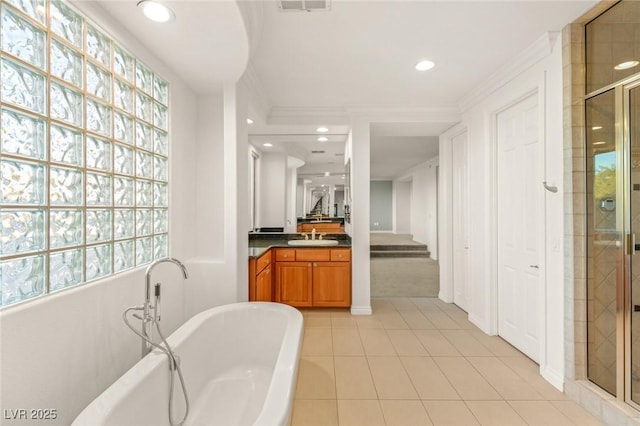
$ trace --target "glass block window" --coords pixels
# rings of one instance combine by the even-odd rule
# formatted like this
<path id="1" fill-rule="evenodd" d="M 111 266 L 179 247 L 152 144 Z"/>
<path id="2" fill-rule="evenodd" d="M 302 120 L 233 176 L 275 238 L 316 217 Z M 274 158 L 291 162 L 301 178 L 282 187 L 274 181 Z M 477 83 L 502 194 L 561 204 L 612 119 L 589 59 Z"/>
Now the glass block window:
<path id="1" fill-rule="evenodd" d="M 66 2 L 61 0 L 5 0 L 0 2 L 0 217 L 2 228 L 0 236 L 0 307 L 27 300 L 139 266 L 168 255 L 168 164 L 169 86 L 164 80 Z"/>

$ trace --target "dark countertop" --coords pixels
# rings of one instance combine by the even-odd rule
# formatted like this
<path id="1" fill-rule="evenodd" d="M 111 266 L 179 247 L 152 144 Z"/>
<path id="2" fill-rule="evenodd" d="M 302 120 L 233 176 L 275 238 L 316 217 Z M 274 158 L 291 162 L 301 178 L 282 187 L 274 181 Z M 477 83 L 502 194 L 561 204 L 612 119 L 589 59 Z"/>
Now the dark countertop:
<path id="1" fill-rule="evenodd" d="M 322 239 L 338 239 L 338 245 L 330 246 L 319 246 L 315 247 L 303 246 L 305 247 L 288 245 L 288 240 L 303 239 L 299 234 L 269 233 L 262 234 L 250 234 L 249 239 L 249 258 L 258 258 L 267 251 L 272 248 L 310 248 L 314 249 L 319 248 L 340 248 L 351 247 L 350 237 L 346 234 L 328 234 Z"/>

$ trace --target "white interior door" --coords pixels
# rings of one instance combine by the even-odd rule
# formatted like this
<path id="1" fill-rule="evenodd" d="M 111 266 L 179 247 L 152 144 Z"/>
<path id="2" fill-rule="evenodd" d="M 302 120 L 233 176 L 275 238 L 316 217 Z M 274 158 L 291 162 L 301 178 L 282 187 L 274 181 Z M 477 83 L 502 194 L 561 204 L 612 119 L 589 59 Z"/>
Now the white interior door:
<path id="1" fill-rule="evenodd" d="M 543 283 L 540 244 L 543 240 L 543 210 L 541 176 L 541 150 L 537 95 L 532 95 L 497 115 L 498 175 L 498 331 L 501 336 L 535 361 L 539 361 L 539 319 L 542 312 L 539 298 L 540 287 Z"/>
<path id="2" fill-rule="evenodd" d="M 465 132 L 452 138 L 452 159 L 453 171 L 452 176 L 453 198 L 452 202 L 453 216 L 453 302 L 464 310 L 468 310 L 468 272 L 469 240 L 468 177 L 468 162 L 467 133 Z"/>

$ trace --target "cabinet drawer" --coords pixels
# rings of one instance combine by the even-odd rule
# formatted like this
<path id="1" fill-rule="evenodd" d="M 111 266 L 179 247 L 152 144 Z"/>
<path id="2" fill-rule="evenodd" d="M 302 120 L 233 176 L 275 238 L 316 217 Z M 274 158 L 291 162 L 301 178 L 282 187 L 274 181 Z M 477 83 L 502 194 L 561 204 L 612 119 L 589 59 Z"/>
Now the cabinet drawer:
<path id="1" fill-rule="evenodd" d="M 330 261 L 330 249 L 296 249 L 296 261 Z"/>
<path id="2" fill-rule="evenodd" d="M 271 252 L 270 250 L 257 259 L 256 266 L 256 274 L 260 272 L 267 266 L 271 263 Z"/>
<path id="3" fill-rule="evenodd" d="M 278 249 L 276 252 L 276 261 L 295 261 L 295 249 Z"/>
<path id="4" fill-rule="evenodd" d="M 351 260 L 351 250 L 349 249 L 331 249 L 330 260 L 335 262 L 336 261 L 344 261 L 346 262 Z"/>

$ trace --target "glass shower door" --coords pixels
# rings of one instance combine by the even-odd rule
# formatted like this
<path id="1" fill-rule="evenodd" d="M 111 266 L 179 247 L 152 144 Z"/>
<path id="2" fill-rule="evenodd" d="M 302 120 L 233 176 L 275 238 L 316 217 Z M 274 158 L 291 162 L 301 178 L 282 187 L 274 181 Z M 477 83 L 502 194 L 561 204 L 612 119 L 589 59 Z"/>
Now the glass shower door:
<path id="1" fill-rule="evenodd" d="M 621 147 L 616 147 L 615 110 L 615 91 L 611 90 L 586 100 L 586 122 L 587 232 L 587 367 L 589 379 L 612 394 L 618 395 L 618 337 L 619 323 L 617 319 L 618 309 L 618 284 L 624 281 L 625 259 L 623 247 L 624 217 L 623 213 L 624 201 L 621 183 L 623 177 Z"/>
<path id="2" fill-rule="evenodd" d="M 628 360 L 626 376 L 627 382 L 627 394 L 633 402 L 640 405 L 640 83 L 625 90 L 625 132 L 629 135 L 630 171 L 630 228 L 631 235 L 635 235 L 634 247 L 630 261 L 630 278 L 628 312 L 629 324 L 626 343 Z"/>

